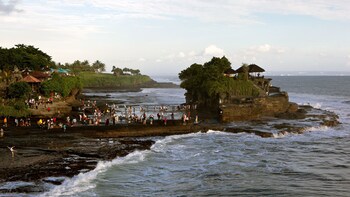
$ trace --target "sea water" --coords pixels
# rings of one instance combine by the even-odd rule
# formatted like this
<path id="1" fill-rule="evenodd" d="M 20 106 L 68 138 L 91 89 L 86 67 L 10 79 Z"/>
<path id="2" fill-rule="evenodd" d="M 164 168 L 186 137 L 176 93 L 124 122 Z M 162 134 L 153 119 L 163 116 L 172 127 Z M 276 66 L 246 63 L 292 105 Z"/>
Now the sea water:
<path id="1" fill-rule="evenodd" d="M 47 192 L 39 195 L 46 196 L 350 196 L 350 85 L 350 77 L 273 77 L 272 83 L 284 90 L 288 91 L 291 101 L 301 104 L 307 104 L 337 113 L 342 124 L 334 128 L 322 127 L 312 128 L 304 134 L 289 134 L 272 138 L 263 138 L 250 134 L 231 134 L 218 131 L 152 138 L 155 142 L 150 150 L 136 151 L 126 156 L 109 161 L 99 162 L 96 169 L 65 180 L 62 185 L 53 187 Z M 163 89 L 160 96 L 165 98 L 177 92 L 177 94 L 184 94 L 181 90 Z M 184 101 L 183 95 L 172 96 L 179 104 Z M 148 94 L 157 93 L 158 89 L 144 89 Z"/>

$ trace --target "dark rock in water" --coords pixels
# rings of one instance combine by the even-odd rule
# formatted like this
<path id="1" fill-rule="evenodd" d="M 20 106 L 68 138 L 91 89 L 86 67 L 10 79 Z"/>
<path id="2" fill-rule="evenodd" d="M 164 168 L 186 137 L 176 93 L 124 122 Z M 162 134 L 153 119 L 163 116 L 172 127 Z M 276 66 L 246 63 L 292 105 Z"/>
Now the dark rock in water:
<path id="1" fill-rule="evenodd" d="M 293 103 L 291 102 L 288 109 L 287 108 L 287 113 L 293 113 L 297 112 L 299 107 L 298 106 L 296 103 Z"/>
<path id="2" fill-rule="evenodd" d="M 223 131 L 233 133 L 245 133 L 254 134 L 263 138 L 266 138 L 273 137 L 273 134 L 272 133 L 260 131 L 251 129 L 235 128 L 227 128 Z"/>
<path id="3" fill-rule="evenodd" d="M 295 119 L 303 119 L 305 118 L 305 114 L 303 113 L 283 113 L 276 116 L 278 118 L 287 119 L 292 119 L 290 120 Z"/>
<path id="4" fill-rule="evenodd" d="M 342 103 L 349 104 L 350 104 L 350 101 L 345 101 Z"/>
<path id="5" fill-rule="evenodd" d="M 294 127 L 290 124 L 288 123 L 284 123 L 280 124 L 274 125 L 274 128 L 279 129 L 286 129 Z"/>
<path id="6" fill-rule="evenodd" d="M 337 120 L 323 120 L 323 122 L 321 123 L 323 126 L 334 127 L 340 124 L 341 123 Z"/>

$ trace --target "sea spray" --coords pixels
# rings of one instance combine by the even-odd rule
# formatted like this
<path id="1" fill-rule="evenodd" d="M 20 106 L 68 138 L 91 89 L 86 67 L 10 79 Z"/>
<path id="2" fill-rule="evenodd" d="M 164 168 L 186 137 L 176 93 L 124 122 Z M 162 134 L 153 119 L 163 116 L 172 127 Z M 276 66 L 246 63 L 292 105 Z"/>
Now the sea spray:
<path id="1" fill-rule="evenodd" d="M 113 166 L 123 164 L 130 164 L 139 162 L 144 160 L 144 155 L 146 151 L 136 151 L 124 157 L 119 157 L 111 161 L 101 161 L 97 164 L 95 169 L 91 171 L 85 173 L 81 173 L 71 178 L 67 178 L 61 185 L 55 187 L 51 190 L 41 195 L 41 196 L 45 197 L 46 196 L 50 197 L 57 196 L 79 196 L 83 192 L 87 191 L 94 188 L 96 186 L 94 182 L 97 176 L 105 172 Z"/>

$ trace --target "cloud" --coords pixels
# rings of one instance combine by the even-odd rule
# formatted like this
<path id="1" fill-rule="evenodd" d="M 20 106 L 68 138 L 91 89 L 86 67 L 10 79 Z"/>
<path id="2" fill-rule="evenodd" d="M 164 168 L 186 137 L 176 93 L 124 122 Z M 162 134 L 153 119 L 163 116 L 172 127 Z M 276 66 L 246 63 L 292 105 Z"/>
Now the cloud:
<path id="1" fill-rule="evenodd" d="M 256 52 L 257 51 L 265 53 L 263 52 L 269 52 L 271 50 L 271 46 L 268 44 L 263 44 L 265 45 L 261 45 L 255 48 Z"/>
<path id="2" fill-rule="evenodd" d="M 264 45 L 260 45 L 249 47 L 249 48 L 244 50 L 246 55 L 255 55 L 264 53 L 268 53 L 281 54 L 286 52 L 286 49 L 282 47 L 274 46 L 273 46 L 269 44 L 262 44 Z"/>
<path id="3" fill-rule="evenodd" d="M 207 56 L 223 56 L 224 54 L 224 50 L 214 45 L 209 45 L 211 46 L 206 47 L 204 50 L 203 54 Z"/>
<path id="4" fill-rule="evenodd" d="M 186 54 L 183 52 L 179 52 L 178 57 L 182 58 L 186 57 Z"/>
<path id="5" fill-rule="evenodd" d="M 19 0 L 10 0 L 6 3 L 3 2 L 3 0 L 0 0 L 0 15 L 1 13 L 5 14 L 9 14 L 16 11 L 18 12 L 19 11 L 16 7 L 19 2 Z"/>
<path id="6" fill-rule="evenodd" d="M 287 15 L 297 15 L 310 16 L 322 19 L 331 20 L 350 20 L 350 1 L 342 0 L 306 0 L 282 0 L 278 1 L 272 0 L 253 0 L 247 1 L 243 0 L 237 1 L 218 0 L 214 1 L 193 0 L 189 1 L 185 0 L 170 1 L 148 0 L 139 1 L 129 0 L 98 0 L 100 1 L 92 0 L 81 1 L 79 0 L 71 1 L 65 0 L 64 4 L 77 6 L 78 3 L 84 6 L 90 6 L 108 11 L 112 11 L 115 15 L 122 15 L 123 17 L 138 18 L 169 19 L 173 19 L 178 17 L 191 18 L 201 21 L 210 22 L 247 23 L 255 23 L 259 22 L 258 15 L 262 13 L 267 13 Z"/>

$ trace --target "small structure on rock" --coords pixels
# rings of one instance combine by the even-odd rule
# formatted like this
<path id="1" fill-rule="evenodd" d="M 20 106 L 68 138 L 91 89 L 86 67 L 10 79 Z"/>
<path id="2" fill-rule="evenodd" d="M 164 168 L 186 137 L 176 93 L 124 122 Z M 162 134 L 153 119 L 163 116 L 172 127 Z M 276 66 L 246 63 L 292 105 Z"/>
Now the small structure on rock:
<path id="1" fill-rule="evenodd" d="M 226 57 L 218 58 L 214 57 L 211 61 L 204 64 L 205 65 L 194 64 L 180 73 L 179 76 L 182 81 L 181 86 L 187 90 L 185 95 L 187 104 L 194 104 L 198 105 L 198 109 L 206 112 L 210 111 L 213 114 L 218 114 L 221 121 L 226 122 L 241 120 L 254 120 L 269 116 L 278 116 L 285 113 L 294 112 L 298 111 L 298 106 L 294 103 L 289 102 L 288 94 L 271 85 L 271 78 L 265 78 L 262 74 L 266 70 L 255 64 L 244 64 L 236 70 L 231 68 L 231 64 Z"/>

